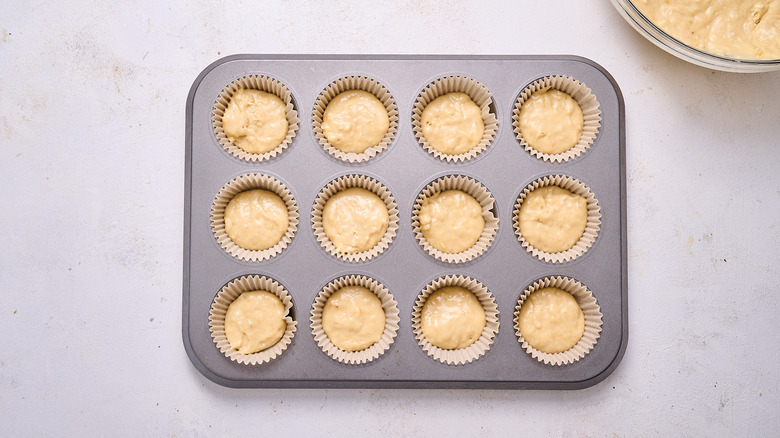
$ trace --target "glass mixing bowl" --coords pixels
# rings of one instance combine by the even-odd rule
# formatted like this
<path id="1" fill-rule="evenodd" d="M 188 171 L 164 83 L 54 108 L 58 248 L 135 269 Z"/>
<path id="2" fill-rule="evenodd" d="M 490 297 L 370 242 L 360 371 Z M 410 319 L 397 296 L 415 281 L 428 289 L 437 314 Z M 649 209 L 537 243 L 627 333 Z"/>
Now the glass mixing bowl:
<path id="1" fill-rule="evenodd" d="M 721 71 L 745 73 L 750 72 L 762 72 L 780 70 L 780 59 L 768 60 L 750 60 L 724 57 L 712 54 L 690 46 L 674 38 L 662 30 L 644 16 L 630 0 L 610 0 L 626 21 L 642 35 L 658 47 L 679 58 L 697 65 Z"/>

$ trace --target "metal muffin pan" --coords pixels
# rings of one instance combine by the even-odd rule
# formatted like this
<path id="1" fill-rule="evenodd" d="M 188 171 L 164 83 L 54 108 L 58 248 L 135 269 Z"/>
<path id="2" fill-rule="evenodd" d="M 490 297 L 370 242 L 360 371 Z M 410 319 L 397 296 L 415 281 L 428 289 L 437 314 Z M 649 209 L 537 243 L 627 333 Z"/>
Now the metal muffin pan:
<path id="1" fill-rule="evenodd" d="M 210 380 L 229 387 L 576 389 L 589 387 L 603 380 L 616 368 L 626 349 L 628 333 L 625 150 L 624 104 L 620 90 L 608 72 L 590 60 L 575 56 L 239 55 L 222 58 L 203 70 L 192 85 L 186 105 L 183 305 L 182 326 L 185 349 L 195 367 Z M 339 364 L 318 347 L 310 330 L 310 310 L 319 291 L 334 278 L 350 274 L 364 274 L 385 285 L 398 303 L 401 321 L 394 343 L 382 356 L 364 365 Z M 601 335 L 592 351 L 579 361 L 563 366 L 547 365 L 531 357 L 518 342 L 513 322 L 516 303 L 523 290 L 539 278 L 558 275 L 574 278 L 592 290 L 604 316 Z M 254 274 L 273 277 L 291 293 L 297 330 L 289 348 L 273 361 L 255 366 L 235 363 L 218 350 L 208 329 L 209 310 L 218 291 L 234 278 Z M 498 304 L 500 327 L 492 345 L 485 355 L 466 365 L 447 365 L 434 360 L 419 346 L 412 331 L 411 312 L 418 295 L 427 284 L 441 276 L 458 274 L 474 277 L 488 288 Z M 279 255 L 263 262 L 244 262 L 226 253 L 215 240 L 210 223 L 210 209 L 218 191 L 233 178 L 250 173 L 268 174 L 282 181 L 293 194 L 298 206 L 300 223 L 291 244 Z M 588 85 L 600 103 L 602 122 L 597 138 L 585 154 L 561 164 L 539 160 L 524 150 L 513 133 L 512 113 L 516 98 L 529 83 L 547 75 L 567 75 Z M 470 176 L 484 184 L 494 197 L 500 224 L 495 240 L 484 255 L 462 265 L 437 261 L 420 247 L 412 232 L 412 209 L 416 196 L 431 180 L 450 174 Z M 389 188 L 398 204 L 400 221 L 397 235 L 389 248 L 373 260 L 357 263 L 343 262 L 328 254 L 315 239 L 311 223 L 312 204 L 320 190 L 336 177 L 360 173 L 377 179 Z M 601 229 L 589 251 L 572 261 L 556 264 L 543 262 L 528 253 L 516 239 L 512 216 L 516 200 L 524 188 L 539 177 L 558 174 L 575 177 L 595 194 L 601 208 Z M 398 132 L 388 149 L 367 162 L 352 165 L 332 157 L 316 142 L 310 114 L 318 94 L 331 82 L 348 75 L 363 75 L 377 80 L 392 93 L 399 110 Z M 268 75 L 290 88 L 301 125 L 289 148 L 270 161 L 249 162 L 230 155 L 217 141 L 211 119 L 215 99 L 227 84 L 246 75 Z M 482 83 L 493 94 L 493 109 L 499 121 L 498 133 L 486 151 L 470 161 L 454 164 L 433 157 L 419 145 L 412 132 L 411 111 L 418 94 L 432 81 L 450 75 L 468 76 Z"/>

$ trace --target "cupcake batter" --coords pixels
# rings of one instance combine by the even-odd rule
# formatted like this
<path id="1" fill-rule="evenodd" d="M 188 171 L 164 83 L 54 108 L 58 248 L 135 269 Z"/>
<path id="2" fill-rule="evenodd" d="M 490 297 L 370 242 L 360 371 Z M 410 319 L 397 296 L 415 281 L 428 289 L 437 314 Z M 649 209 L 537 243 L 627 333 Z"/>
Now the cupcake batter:
<path id="1" fill-rule="evenodd" d="M 484 308 L 475 295 L 467 289 L 456 286 L 448 286 L 437 290 L 427 298 L 421 313 L 421 326 L 423 334 L 431 344 L 443 349 L 461 349 L 472 345 L 481 335 L 486 325 L 486 316 Z"/>
<path id="2" fill-rule="evenodd" d="M 486 222 L 482 216 L 482 207 L 475 198 L 460 190 L 447 190 L 424 199 L 419 214 L 420 227 L 424 237 L 434 248 L 446 253 L 460 253 L 470 248 L 481 238 Z"/>
<path id="3" fill-rule="evenodd" d="M 452 92 L 438 97 L 428 104 L 421 113 L 421 130 L 425 139 L 432 148 L 444 154 L 453 155 L 458 155 L 466 153 L 478 145 L 484 134 L 485 127 L 480 108 L 473 102 L 467 94 L 459 92 Z"/>
<path id="4" fill-rule="evenodd" d="M 230 142 L 248 153 L 259 154 L 268 152 L 280 145 L 287 135 L 289 125 L 286 116 L 286 106 L 280 98 L 273 94 L 253 89 L 239 89 L 232 96 L 222 118 L 223 129 Z"/>
<path id="5" fill-rule="evenodd" d="M 266 349 L 277 343 L 282 337 L 286 328 L 284 305 L 277 296 L 267 291 L 249 291 L 241 294 L 228 307 L 225 319 L 225 333 L 230 346 L 243 354 L 255 353 Z"/>
<path id="6" fill-rule="evenodd" d="M 388 131 L 390 122 L 387 110 L 377 97 L 368 92 L 360 90 L 348 90 L 337 95 L 328 103 L 323 116 L 322 128 L 324 136 L 333 147 L 347 153 L 362 153 L 367 149 L 380 143 Z"/>
<path id="7" fill-rule="evenodd" d="M 552 354 L 567 351 L 578 343 L 584 332 L 584 316 L 582 310 L 574 297 L 566 291 L 556 288 L 544 288 L 534 292 L 527 297 L 520 310 L 518 319 L 520 331 L 524 339 L 534 348 L 542 352 Z"/>
<path id="8" fill-rule="evenodd" d="M 651 21 L 670 35 L 684 43 L 699 49 L 713 54 L 744 59 L 780 59 L 780 1 L 776 0 L 632 0 L 636 7 Z"/>
<path id="9" fill-rule="evenodd" d="M 385 314 L 380 299 L 367 288 L 360 286 L 347 286 L 336 291 L 328 298 L 322 311 L 322 328 L 332 343 L 341 350 L 350 352 L 364 350 L 380 340 L 385 328 Z"/>
<path id="10" fill-rule="evenodd" d="M 539 187 L 529 193 L 521 205 L 518 217 L 520 233 L 531 246 L 548 253 L 555 253 L 565 251 L 573 247 L 582 235 L 586 227 L 588 211 L 586 198 L 556 186 Z"/>
<path id="11" fill-rule="evenodd" d="M 327 200 L 322 213 L 322 224 L 324 232 L 333 244 L 338 252 L 351 254 L 366 251 L 374 247 L 384 235 L 389 225 L 389 215 L 386 203 L 377 194 L 362 188 L 350 188 L 341 191 L 332 196 Z"/>
<path id="12" fill-rule="evenodd" d="M 224 212 L 225 230 L 232 241 L 242 248 L 249 250 L 263 250 L 271 248 L 279 242 L 286 232 L 289 226 L 288 210 L 284 201 L 276 194 L 267 190 L 259 189 L 254 189 L 239 193 L 228 202 Z"/>
<path id="13" fill-rule="evenodd" d="M 568 94 L 555 89 L 545 88 L 535 92 L 523 103 L 519 112 L 518 125 L 522 136 L 530 146 L 540 152 L 547 154 L 559 154 L 567 151 L 577 144 L 581 136 L 584 124 L 583 114 L 580 105 Z"/>

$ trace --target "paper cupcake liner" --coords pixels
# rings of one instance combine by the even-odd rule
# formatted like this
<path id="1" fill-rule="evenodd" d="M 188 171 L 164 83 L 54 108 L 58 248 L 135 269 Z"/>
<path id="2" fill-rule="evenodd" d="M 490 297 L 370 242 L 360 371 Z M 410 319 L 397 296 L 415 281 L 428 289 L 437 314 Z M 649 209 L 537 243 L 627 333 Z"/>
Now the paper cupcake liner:
<path id="1" fill-rule="evenodd" d="M 474 79 L 462 76 L 448 76 L 436 80 L 428 85 L 418 96 L 414 104 L 412 112 L 412 126 L 413 132 L 419 143 L 427 152 L 435 157 L 448 162 L 461 162 L 469 160 L 477 156 L 486 150 L 492 142 L 498 129 L 498 120 L 495 114 L 491 112 L 490 105 L 493 101 L 492 95 L 486 87 Z M 422 133 L 421 121 L 422 113 L 426 106 L 436 98 L 451 92 L 461 92 L 467 94 L 481 110 L 485 129 L 483 136 L 479 143 L 469 151 L 459 155 L 445 154 L 431 147 Z"/>
<path id="2" fill-rule="evenodd" d="M 218 142 L 231 154 L 243 160 L 257 162 L 271 159 L 282 153 L 291 143 L 297 132 L 299 125 L 299 117 L 292 101 L 292 93 L 285 85 L 273 78 L 267 76 L 249 75 L 237 79 L 227 85 L 217 97 L 212 110 L 212 125 Z M 222 124 L 222 117 L 234 93 L 240 89 L 254 89 L 270 93 L 279 97 L 286 105 L 285 111 L 288 124 L 288 131 L 286 136 L 277 147 L 263 154 L 256 154 L 247 152 L 230 142 L 224 131 Z"/>
<path id="3" fill-rule="evenodd" d="M 560 175 L 552 175 L 540 178 L 528 185 L 519 196 L 513 211 L 513 225 L 516 237 L 523 247 L 535 257 L 545 262 L 558 263 L 566 262 L 574 259 L 585 253 L 593 244 L 600 230 L 601 220 L 600 208 L 594 194 L 583 184 L 572 177 Z M 520 231 L 519 217 L 520 207 L 530 192 L 538 188 L 548 186 L 557 186 L 586 198 L 587 216 L 586 226 L 582 235 L 572 248 L 565 251 L 554 253 L 545 252 L 532 246 L 523 236 Z"/>
<path id="4" fill-rule="evenodd" d="M 428 355 L 441 363 L 455 365 L 470 363 L 485 354 L 490 348 L 499 329 L 498 308 L 493 296 L 482 283 L 470 277 L 459 275 L 449 275 L 437 279 L 428 284 L 418 296 L 412 311 L 412 326 L 417 342 Z M 449 350 L 432 345 L 423 334 L 421 320 L 421 313 L 424 305 L 429 296 L 437 290 L 449 286 L 457 286 L 462 287 L 474 293 L 484 308 L 486 317 L 486 325 L 479 339 L 466 348 Z"/>
<path id="5" fill-rule="evenodd" d="M 209 329 L 213 340 L 220 351 L 232 360 L 242 364 L 255 365 L 271 361 L 283 352 L 291 342 L 295 332 L 297 323 L 290 314 L 293 305 L 291 297 L 287 290 L 276 281 L 268 277 L 256 275 L 248 275 L 232 280 L 219 291 L 212 304 L 209 315 Z M 286 329 L 281 339 L 274 345 L 257 353 L 243 354 L 231 347 L 225 334 L 225 317 L 229 305 L 244 292 L 262 290 L 270 292 L 279 297 L 285 308 Z"/>
<path id="6" fill-rule="evenodd" d="M 346 76 L 331 83 L 322 91 L 315 102 L 312 114 L 312 124 L 315 136 L 319 144 L 331 155 L 345 162 L 356 163 L 367 161 L 379 154 L 389 147 L 396 134 L 398 126 L 398 112 L 397 105 L 393 97 L 385 87 L 373 79 L 362 76 Z M 328 103 L 339 94 L 349 90 L 361 90 L 373 94 L 386 108 L 390 124 L 387 132 L 383 138 L 378 144 L 367 149 L 363 153 L 345 152 L 330 145 L 322 130 L 323 117 Z"/>
<path id="7" fill-rule="evenodd" d="M 337 258 L 349 262 L 360 262 L 374 258 L 386 250 L 395 238 L 399 221 L 397 204 L 391 192 L 381 183 L 374 178 L 363 175 L 352 174 L 340 177 L 332 181 L 320 191 L 314 202 L 312 213 L 312 224 L 315 237 L 320 244 L 328 253 Z M 385 202 L 389 216 L 389 222 L 388 227 L 384 235 L 376 245 L 368 250 L 357 253 L 347 253 L 339 252 L 325 233 L 322 222 L 323 208 L 330 197 L 343 190 L 354 187 L 363 188 L 376 194 Z"/>
<path id="8" fill-rule="evenodd" d="M 449 175 L 437 179 L 428 184 L 416 198 L 412 212 L 412 222 L 413 232 L 417 241 L 429 255 L 438 260 L 450 263 L 463 263 L 471 260 L 483 254 L 490 246 L 495 238 L 498 228 L 499 219 L 495 211 L 495 200 L 492 195 L 482 183 L 470 177 L 457 175 Z M 485 227 L 479 239 L 470 249 L 457 253 L 446 253 L 432 246 L 425 237 L 422 231 L 419 216 L 423 201 L 427 198 L 447 190 L 460 190 L 475 198 L 482 207 L 482 216 L 485 221 Z"/>
<path id="9" fill-rule="evenodd" d="M 295 200 L 288 188 L 278 180 L 271 176 L 260 174 L 247 174 L 236 178 L 228 183 L 218 192 L 211 208 L 211 225 L 213 234 L 222 248 L 231 255 L 239 259 L 252 262 L 267 260 L 281 253 L 289 244 L 297 231 L 298 221 L 298 209 Z M 245 249 L 236 244 L 228 235 L 225 229 L 224 215 L 227 204 L 233 197 L 242 192 L 254 189 L 265 189 L 278 195 L 285 203 L 287 207 L 289 225 L 287 230 L 278 243 L 272 247 L 264 250 L 251 250 Z"/>
<path id="10" fill-rule="evenodd" d="M 525 150 L 539 159 L 551 162 L 564 162 L 579 156 L 586 152 L 593 143 L 598 134 L 601 124 L 601 113 L 599 103 L 596 97 L 586 85 L 570 77 L 553 75 L 539 79 L 531 83 L 520 93 L 514 107 L 512 120 L 516 137 Z M 583 114 L 584 122 L 582 133 L 578 142 L 570 150 L 557 154 L 549 154 L 541 152 L 529 145 L 521 134 L 519 124 L 519 113 L 524 102 L 537 91 L 548 88 L 559 90 L 571 96 L 580 106 Z"/>
<path id="11" fill-rule="evenodd" d="M 400 318 L 397 303 L 386 287 L 373 279 L 362 275 L 350 275 L 340 277 L 332 281 L 322 289 L 315 299 L 311 312 L 311 327 L 314 338 L 320 348 L 329 356 L 339 362 L 349 364 L 360 364 L 372 361 L 386 352 L 394 342 L 399 326 Z M 361 286 L 367 288 L 380 299 L 385 315 L 385 328 L 380 340 L 364 350 L 349 352 L 340 349 L 332 343 L 322 327 L 322 311 L 329 297 L 338 290 L 347 286 Z"/>
<path id="12" fill-rule="evenodd" d="M 518 340 L 527 353 L 537 360 L 546 364 L 559 365 L 573 363 L 584 357 L 592 350 L 600 336 L 602 324 L 602 314 L 599 306 L 591 291 L 580 282 L 571 278 L 560 276 L 548 277 L 538 280 L 524 290 L 519 299 L 514 312 L 514 326 Z M 520 332 L 519 323 L 520 310 L 524 302 L 530 294 L 537 290 L 552 287 L 563 290 L 572 294 L 578 303 L 583 312 L 585 323 L 583 336 L 572 348 L 566 351 L 552 354 L 542 352 L 529 345 Z"/>

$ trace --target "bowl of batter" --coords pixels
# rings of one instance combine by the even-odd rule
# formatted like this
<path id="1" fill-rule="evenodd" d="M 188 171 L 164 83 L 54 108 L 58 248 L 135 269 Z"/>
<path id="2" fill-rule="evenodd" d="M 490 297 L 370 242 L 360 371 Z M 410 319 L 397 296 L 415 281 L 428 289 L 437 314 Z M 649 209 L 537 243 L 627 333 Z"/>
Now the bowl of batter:
<path id="1" fill-rule="evenodd" d="M 621 14 L 637 31 L 654 44 L 677 57 L 697 65 L 717 70 L 735 72 L 760 72 L 780 70 L 780 0 L 610 0 Z"/>

